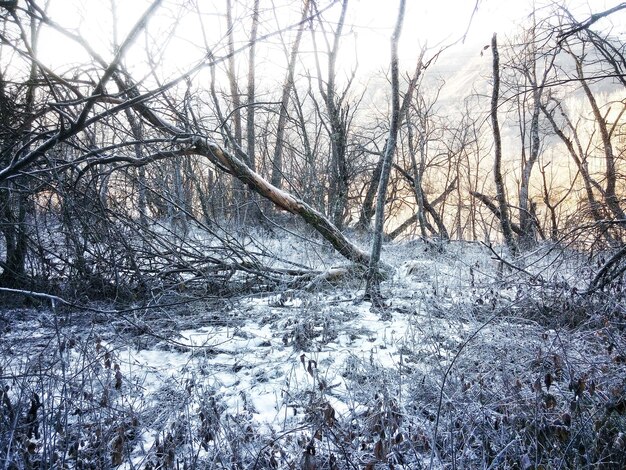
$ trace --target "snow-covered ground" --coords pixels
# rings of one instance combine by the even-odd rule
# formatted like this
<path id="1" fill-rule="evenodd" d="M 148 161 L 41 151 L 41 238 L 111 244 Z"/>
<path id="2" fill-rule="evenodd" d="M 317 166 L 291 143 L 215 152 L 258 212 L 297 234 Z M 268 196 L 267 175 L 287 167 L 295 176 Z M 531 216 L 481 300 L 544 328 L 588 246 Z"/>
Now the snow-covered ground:
<path id="1" fill-rule="evenodd" d="M 90 312 L 42 309 L 3 310 L 2 385 L 6 389 L 3 424 L 18 420 L 13 410 L 22 410 L 27 427 L 1 436 L 11 446 L 1 454 L 7 463 L 26 447 L 32 460 L 56 461 L 72 468 L 117 466 L 127 468 L 378 468 L 449 467 L 529 468 L 549 458 L 567 468 L 570 446 L 579 444 L 571 422 L 619 398 L 624 339 L 616 336 L 616 311 L 606 313 L 606 318 L 585 318 L 592 324 L 582 328 L 577 305 L 550 286 L 586 284 L 584 265 L 575 257 L 543 247 L 524 261 L 526 273 L 512 271 L 492 258 L 490 250 L 478 244 L 449 244 L 436 249 L 418 241 L 386 246 L 384 258 L 396 271 L 382 286 L 389 307 L 381 314 L 362 299 L 362 281 L 349 279 L 337 286 L 320 286 L 314 291 L 291 291 L 134 310 L 98 308 Z M 612 440 L 624 433 L 624 420 L 612 422 Z M 543 438 L 556 441 L 548 451 L 537 448 Z M 288 253 L 284 240 L 275 242 L 283 254 Z"/>

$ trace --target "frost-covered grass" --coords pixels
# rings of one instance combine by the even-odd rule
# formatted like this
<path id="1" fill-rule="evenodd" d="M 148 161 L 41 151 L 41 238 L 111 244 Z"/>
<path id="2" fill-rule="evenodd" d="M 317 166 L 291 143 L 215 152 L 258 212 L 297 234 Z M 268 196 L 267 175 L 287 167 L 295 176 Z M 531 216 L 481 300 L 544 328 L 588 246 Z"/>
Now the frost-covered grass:
<path id="1" fill-rule="evenodd" d="M 389 306 L 382 316 L 362 300 L 363 284 L 359 279 L 343 279 L 339 286 L 319 283 L 314 290 L 288 290 L 219 300 L 177 301 L 135 310 L 116 310 L 109 306 L 89 311 L 41 308 L 4 310 L 2 314 L 0 459 L 4 468 L 275 468 L 288 469 L 409 468 L 581 468 L 596 465 L 606 468 L 624 468 L 626 422 L 625 319 L 621 287 L 588 298 L 576 294 L 588 284 L 591 268 L 584 257 L 543 246 L 519 262 L 525 272 L 510 269 L 495 259 L 484 245 L 465 243 L 431 246 L 419 241 L 386 245 L 383 257 L 396 271 L 382 286 Z M 287 236 L 265 241 L 263 249 L 323 270 L 338 260 L 317 245 Z"/>

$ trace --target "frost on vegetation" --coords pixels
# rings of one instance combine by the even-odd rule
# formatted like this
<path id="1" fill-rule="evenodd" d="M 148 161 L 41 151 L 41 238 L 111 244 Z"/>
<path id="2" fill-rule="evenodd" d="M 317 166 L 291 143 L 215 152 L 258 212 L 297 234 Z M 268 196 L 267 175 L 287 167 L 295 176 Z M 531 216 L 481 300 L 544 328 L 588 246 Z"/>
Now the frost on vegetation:
<path id="1" fill-rule="evenodd" d="M 386 246 L 385 262 L 395 267 L 395 274 L 382 284 L 390 315 L 384 320 L 361 299 L 361 285 L 353 280 L 314 290 L 297 290 L 235 298 L 224 304 L 169 307 L 134 312 L 132 329 L 122 313 L 95 321 L 87 311 L 2 310 L 0 417 L 1 458 L 3 467 L 129 468 L 401 468 L 448 467 L 453 461 L 458 468 L 582 468 L 589 465 L 623 468 L 626 430 L 626 349 L 621 289 L 584 299 L 572 288 L 584 270 L 580 260 L 563 260 L 547 246 L 524 259 L 524 272 L 512 272 L 481 245 L 450 244 L 437 251 L 415 242 Z"/>

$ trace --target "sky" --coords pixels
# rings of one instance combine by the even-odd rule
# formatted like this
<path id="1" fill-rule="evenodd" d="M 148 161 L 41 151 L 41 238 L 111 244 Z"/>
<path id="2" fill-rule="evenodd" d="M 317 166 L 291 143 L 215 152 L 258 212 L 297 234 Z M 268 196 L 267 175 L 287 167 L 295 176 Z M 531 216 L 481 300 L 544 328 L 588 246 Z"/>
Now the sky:
<path id="1" fill-rule="evenodd" d="M 466 42 L 480 41 L 482 36 L 489 38 L 494 31 L 508 29 L 510 24 L 523 10 L 523 2 L 508 2 L 483 0 L 474 15 L 475 0 L 455 0 L 415 1 L 408 0 L 400 45 L 401 58 L 415 54 L 423 44 L 435 48 L 459 41 L 469 28 L 468 36 Z M 390 38 L 397 14 L 397 2 L 384 2 L 390 7 L 380 8 L 381 2 L 374 0 L 356 0 L 357 5 L 362 5 L 355 20 L 357 30 L 361 43 L 360 47 L 369 54 L 374 50 L 376 56 L 388 56 Z"/>
<path id="2" fill-rule="evenodd" d="M 399 51 L 401 68 L 412 71 L 422 46 L 427 45 L 433 53 L 443 47 L 456 43 L 441 58 L 449 69 L 455 69 L 480 54 L 481 47 L 488 44 L 493 33 L 510 34 L 525 20 L 534 5 L 546 4 L 550 0 L 480 0 L 475 12 L 476 0 L 407 0 L 407 7 Z M 390 37 L 396 20 L 399 0 L 350 0 L 339 62 L 345 71 L 352 70 L 358 59 L 358 70 L 362 76 L 377 74 L 388 68 L 390 52 Z M 129 67 L 141 66 L 146 47 L 158 52 L 167 43 L 162 62 L 163 70 L 172 76 L 183 72 L 198 61 L 204 53 L 202 35 L 195 9 L 195 0 L 165 0 L 159 14 L 149 25 L 150 36 L 138 40 L 126 61 Z M 112 57 L 113 33 L 116 29 L 119 43 L 150 2 L 146 0 L 50 0 L 50 16 L 64 26 L 81 35 L 105 57 Z M 44 33 L 40 46 L 40 57 L 54 68 L 62 70 L 87 59 L 85 54 L 56 33 Z M 298 20 L 301 2 L 292 0 L 261 0 L 262 20 L 259 34 L 268 33 Z M 225 53 L 225 22 L 223 14 L 227 0 L 197 0 L 202 16 L 206 32 L 213 44 L 221 44 L 216 51 L 218 55 Z M 257 51 L 258 75 L 267 74 L 279 81 L 284 77 L 286 59 L 277 37 L 270 37 Z M 593 11 L 600 11 L 617 4 L 619 0 L 567 0 L 577 17 L 584 20 Z M 234 15 L 240 46 L 246 43 L 250 20 L 249 0 L 231 0 L 236 5 Z M 339 9 L 337 4 L 324 14 L 329 22 L 337 21 Z M 243 54 L 240 61 L 243 75 L 247 53 Z M 285 33 L 287 45 L 292 40 L 294 32 Z M 168 40 L 168 31 L 178 23 L 173 36 Z M 308 47 L 305 38 L 302 48 L 304 58 Z M 116 5 L 115 14 L 111 11 L 111 3 Z M 459 42 L 467 31 L 464 43 Z M 328 4 L 318 0 L 320 6 Z"/>
<path id="3" fill-rule="evenodd" d="M 458 41 L 467 28 L 475 5 L 475 0 L 440 0 L 434 1 L 408 0 L 400 50 L 401 57 L 409 58 L 419 51 L 420 45 L 427 44 L 432 47 Z M 399 2 L 394 0 L 350 0 L 346 29 L 346 44 L 357 39 L 360 66 L 374 69 L 388 62 L 390 37 L 396 18 Z M 97 0 L 51 0 L 50 15 L 67 28 L 78 32 L 103 51 L 110 49 L 111 35 L 113 20 L 109 1 Z M 488 38 L 495 29 L 504 29 L 522 8 L 523 2 L 511 1 L 482 0 L 478 10 L 474 16 L 468 40 L 475 41 L 482 36 Z M 40 46 L 42 55 L 60 66 L 80 54 L 56 34 L 49 34 Z M 116 15 L 118 35 L 120 39 L 139 16 L 147 4 L 144 0 L 118 2 Z M 199 29 L 190 23 L 178 31 L 179 43 L 175 56 L 185 58 L 195 52 L 188 42 L 201 42 Z M 158 21 L 160 27 L 166 27 L 168 21 L 173 21 L 175 15 L 182 12 L 168 11 L 173 3 L 166 1 L 164 5 L 165 14 Z M 226 0 L 206 0 L 203 7 L 209 18 L 211 4 L 217 12 Z M 276 23 L 273 12 L 263 12 L 269 27 Z M 329 19 L 336 19 L 339 9 L 339 4 L 326 14 Z M 249 19 L 246 12 L 241 12 L 242 23 L 248 24 Z M 280 0 L 262 1 L 261 4 L 280 3 Z M 279 15 L 287 9 L 279 6 L 276 10 Z M 193 22 L 191 11 L 188 21 Z M 350 46 L 350 53 L 354 54 L 354 48 Z M 290 9 L 293 17 L 294 8 Z M 211 24 L 208 29 L 214 30 Z"/>

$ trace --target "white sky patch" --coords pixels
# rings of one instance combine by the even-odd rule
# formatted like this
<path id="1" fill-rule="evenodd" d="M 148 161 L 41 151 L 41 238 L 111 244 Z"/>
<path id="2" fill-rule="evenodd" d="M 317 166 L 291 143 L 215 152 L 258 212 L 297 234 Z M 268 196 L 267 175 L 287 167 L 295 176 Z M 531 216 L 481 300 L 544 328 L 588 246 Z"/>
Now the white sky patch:
<path id="1" fill-rule="evenodd" d="M 527 21 L 534 4 L 530 1 L 480 0 L 478 8 L 474 13 L 475 0 L 448 0 L 426 1 L 408 0 L 399 49 L 401 69 L 411 71 L 423 45 L 430 48 L 429 58 L 441 48 L 454 44 L 440 59 L 452 73 L 477 56 L 482 46 L 488 44 L 493 33 L 509 35 Z M 160 68 L 160 74 L 170 78 L 183 73 L 201 60 L 206 53 L 204 37 L 216 58 L 227 54 L 225 0 L 204 0 L 197 3 L 165 0 L 143 34 L 136 41 L 125 57 L 126 67 L 140 79 L 149 72 L 149 61 L 155 61 Z M 390 38 L 397 16 L 399 1 L 350 0 L 340 51 L 339 69 L 346 75 L 357 66 L 360 77 L 367 77 L 388 69 L 390 54 Z M 113 58 L 114 45 L 121 42 L 151 2 L 144 0 L 123 1 L 115 0 L 50 0 L 49 15 L 62 26 L 84 38 L 106 60 Z M 296 31 L 291 30 L 268 38 L 257 46 L 256 59 L 257 77 L 271 87 L 282 82 L 286 70 L 287 54 Z M 41 58 L 55 69 L 64 71 L 91 60 L 81 48 L 57 32 L 45 29 L 42 33 L 39 49 Z M 288 0 L 276 0 L 271 3 L 261 2 L 259 36 L 293 24 L 299 20 L 301 3 Z M 251 25 L 251 12 L 248 3 L 234 1 L 235 48 L 245 47 L 235 58 L 242 78 L 246 72 L 247 53 L 245 49 Z M 585 0 L 572 0 L 565 2 L 578 19 L 585 19 L 593 12 L 601 11 L 615 5 L 616 1 L 596 0 L 591 8 Z M 300 62 L 296 75 L 315 70 L 310 33 L 305 31 L 302 40 Z M 339 18 L 339 2 L 322 14 L 328 30 Z M 208 87 L 207 78 L 203 73 L 197 79 Z M 535 1 L 535 9 L 545 8 L 544 2 Z M 324 61 L 324 40 L 318 40 Z M 467 30 L 464 45 L 460 42 Z M 259 93 L 265 87 L 259 84 Z"/>
<path id="2" fill-rule="evenodd" d="M 114 42 L 120 43 L 148 5 L 147 1 L 119 2 L 113 12 L 109 2 L 97 0 L 52 0 L 49 13 L 52 18 L 70 31 L 80 34 L 93 48 L 106 57 L 112 50 Z M 402 35 L 401 48 L 405 54 L 416 54 L 419 49 L 418 45 L 427 43 L 433 46 L 457 40 L 467 28 L 474 6 L 474 2 L 465 0 L 445 0 L 436 2 L 409 2 Z M 381 2 L 377 0 L 352 0 L 349 5 L 343 48 L 348 56 L 355 50 L 347 44 L 356 41 L 359 60 L 366 68 L 375 68 L 388 62 L 390 36 L 396 19 L 397 7 L 393 2 Z M 203 45 L 202 32 L 194 9 L 175 11 L 172 4 L 166 1 L 156 17 L 152 20 L 148 29 L 152 34 L 146 46 L 160 46 L 166 40 L 171 41 L 173 52 L 169 58 L 197 58 Z M 70 63 L 84 55 L 57 32 L 46 32 L 42 38 L 40 49 L 41 55 L 58 64 Z M 508 1 L 505 9 L 502 2 L 487 1 L 482 4 L 475 16 L 473 29 L 486 29 L 486 25 L 505 27 L 507 21 L 502 21 L 503 15 L 509 15 L 520 8 L 512 8 Z M 203 5 L 202 16 L 206 33 L 214 39 L 225 37 L 223 6 L 218 2 L 213 2 L 215 11 Z M 272 12 L 265 9 L 262 13 L 262 28 L 267 32 L 284 15 L 283 27 L 293 20 L 293 11 L 281 7 Z M 235 20 L 239 28 L 247 32 L 249 19 L 242 14 Z M 323 15 L 330 21 L 336 20 L 337 12 L 335 7 Z M 168 39 L 165 32 L 177 26 L 173 39 Z M 277 59 L 284 55 L 283 51 L 276 51 Z M 274 38 L 268 42 L 277 42 Z"/>

